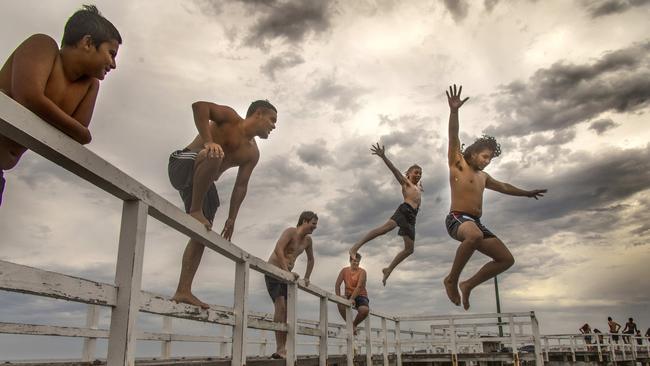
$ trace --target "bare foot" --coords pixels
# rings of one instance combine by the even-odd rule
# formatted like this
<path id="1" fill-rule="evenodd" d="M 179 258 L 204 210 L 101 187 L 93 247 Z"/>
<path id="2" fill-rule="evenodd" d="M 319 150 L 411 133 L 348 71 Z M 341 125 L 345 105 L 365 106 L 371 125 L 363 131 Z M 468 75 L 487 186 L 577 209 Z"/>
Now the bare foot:
<path id="1" fill-rule="evenodd" d="M 463 309 L 468 310 L 470 306 L 469 299 L 470 294 L 472 290 L 472 286 L 471 288 L 469 284 L 467 284 L 467 281 L 462 281 L 459 285 L 460 290 L 462 294 L 462 299 Z"/>
<path id="2" fill-rule="evenodd" d="M 451 302 L 457 306 L 460 306 L 461 302 L 460 297 L 457 286 L 458 286 L 457 281 L 456 283 L 452 282 L 449 278 L 449 276 L 447 276 L 443 281 L 447 295 Z"/>
<path id="3" fill-rule="evenodd" d="M 385 287 L 386 283 L 386 282 L 392 271 L 389 267 L 382 269 L 383 275 L 383 277 L 382 282 Z"/>
<path id="4" fill-rule="evenodd" d="M 172 297 L 172 301 L 174 301 L 180 303 L 184 303 L 200 307 L 203 309 L 207 309 L 211 306 L 210 305 L 201 301 L 191 293 L 188 294 L 176 292 L 176 294 Z"/>
<path id="5" fill-rule="evenodd" d="M 203 215 L 202 211 L 193 211 L 195 212 L 191 212 L 188 214 L 200 222 L 205 226 L 207 230 L 211 230 L 212 226 L 212 223 Z"/>

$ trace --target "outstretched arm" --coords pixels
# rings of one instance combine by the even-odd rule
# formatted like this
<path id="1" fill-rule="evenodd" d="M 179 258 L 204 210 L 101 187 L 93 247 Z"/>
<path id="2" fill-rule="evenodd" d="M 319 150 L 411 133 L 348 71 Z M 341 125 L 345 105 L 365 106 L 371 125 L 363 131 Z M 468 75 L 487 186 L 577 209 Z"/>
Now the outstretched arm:
<path id="1" fill-rule="evenodd" d="M 458 161 L 461 155 L 460 156 L 461 149 L 459 135 L 459 118 L 458 114 L 459 108 L 470 98 L 468 97 L 462 100 L 460 98 L 462 87 L 461 85 L 457 91 L 455 83 L 452 88 L 451 85 L 446 93 L 450 109 L 449 124 L 449 136 L 448 159 L 449 166 L 455 165 Z"/>
<path id="2" fill-rule="evenodd" d="M 240 207 L 246 195 L 248 183 L 253 170 L 260 156 L 256 155 L 254 159 L 248 163 L 239 167 L 237 177 L 234 186 L 230 201 L 229 215 L 224 224 L 224 227 L 221 234 L 225 239 L 230 240 L 233 234 L 235 221 Z"/>
<path id="3" fill-rule="evenodd" d="M 392 163 L 385 155 L 385 147 L 378 143 L 372 145 L 370 150 L 373 155 L 377 155 L 382 159 L 389 169 L 392 172 L 399 183 L 401 185 L 407 184 L 408 180 L 402 174 Z"/>
<path id="4" fill-rule="evenodd" d="M 309 286 L 310 280 L 310 276 L 312 272 L 314 265 L 315 262 L 313 252 L 312 244 L 312 240 L 313 239 L 309 238 L 310 243 L 309 244 L 305 249 L 308 261 L 306 268 L 304 279 L 306 285 Z"/>
<path id="5" fill-rule="evenodd" d="M 485 188 L 493 190 L 502 193 L 514 196 L 522 196 L 529 197 L 537 199 L 544 196 L 548 189 L 541 189 L 533 190 L 529 191 L 518 188 L 510 184 L 501 182 L 494 179 L 486 173 L 487 176 Z"/>

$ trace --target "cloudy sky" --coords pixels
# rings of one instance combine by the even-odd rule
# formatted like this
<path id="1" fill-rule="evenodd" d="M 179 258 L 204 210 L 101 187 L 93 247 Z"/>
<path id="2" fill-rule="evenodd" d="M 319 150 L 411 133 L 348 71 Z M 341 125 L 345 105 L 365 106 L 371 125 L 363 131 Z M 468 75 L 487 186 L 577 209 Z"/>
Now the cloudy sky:
<path id="1" fill-rule="evenodd" d="M 93 141 L 88 148 L 180 207 L 180 198 L 167 180 L 168 153 L 187 145 L 196 134 L 190 104 L 201 99 L 230 106 L 243 115 L 250 101 L 266 97 L 278 107 L 278 124 L 268 140 L 258 142 L 262 154 L 237 221 L 233 242 L 256 256 L 267 258 L 283 228 L 294 225 L 301 210 L 315 210 L 321 219 L 313 240 L 317 263 L 311 280 L 321 288 L 332 289 L 337 270 L 347 264 L 347 248 L 368 230 L 386 221 L 401 201 L 399 186 L 382 162 L 368 152 L 376 140 L 386 145 L 388 157 L 401 169 L 415 162 L 423 166 L 424 197 L 418 220 L 415 253 L 398 267 L 384 289 L 380 271 L 402 247 L 402 240 L 394 232 L 362 248 L 372 307 L 387 312 L 442 314 L 463 312 L 446 299 L 441 280 L 449 270 L 458 243 L 447 235 L 443 222 L 450 205 L 446 161 L 448 109 L 444 89 L 451 83 L 463 84 L 463 94 L 471 98 L 460 111 L 461 142 L 470 143 L 484 132 L 497 136 L 504 153 L 486 169 L 493 177 L 526 189 L 549 188 L 549 195 L 538 201 L 489 193 L 485 195 L 483 222 L 501 238 L 515 255 L 516 265 L 499 278 L 502 311 L 537 311 L 543 333 L 574 332 L 585 322 L 604 331 L 608 315 L 622 324 L 631 316 L 643 330 L 650 327 L 648 267 L 650 252 L 650 130 L 647 126 L 650 86 L 650 0 L 549 0 L 419 1 L 172 0 L 166 1 L 97 1 L 98 8 L 119 28 L 124 40 L 114 69 L 102 83 L 91 127 Z M 113 281 L 121 208 L 121 202 L 33 153 L 27 153 L 17 168 L 5 173 L 7 186 L 0 214 L 0 259 L 106 282 Z M 23 1 L 3 4 L 0 26 L 0 54 L 4 61 L 21 41 L 33 33 L 46 33 L 60 41 L 65 19 L 81 5 L 78 1 Z M 171 296 L 175 288 L 186 238 L 153 219 L 149 219 L 143 288 Z M 3 292 L 0 296 L 0 321 L 83 326 L 85 306 Z M 232 305 L 233 264 L 212 252 L 205 255 L 194 286 L 197 295 L 210 303 Z M 79 356 L 81 341 L 0 335 L 0 359 Z M 472 312 L 495 312 L 493 287 L 490 281 L 472 293 Z M 251 276 L 252 309 L 272 311 L 261 275 Z M 227 208 L 235 171 L 226 174 L 217 185 Z M 300 316 L 317 319 L 315 298 L 303 295 Z M 176 354 L 215 353 L 211 346 L 175 346 Z M 467 277 L 487 260 L 476 253 L 460 279 Z M 140 323 L 144 329 L 159 329 L 161 319 L 143 315 Z M 158 344 L 143 344 L 138 355 L 156 355 Z M 215 228 L 221 230 L 227 211 L 217 213 Z M 178 321 L 178 329 L 196 327 Z M 304 274 L 303 258 L 296 269 Z"/>

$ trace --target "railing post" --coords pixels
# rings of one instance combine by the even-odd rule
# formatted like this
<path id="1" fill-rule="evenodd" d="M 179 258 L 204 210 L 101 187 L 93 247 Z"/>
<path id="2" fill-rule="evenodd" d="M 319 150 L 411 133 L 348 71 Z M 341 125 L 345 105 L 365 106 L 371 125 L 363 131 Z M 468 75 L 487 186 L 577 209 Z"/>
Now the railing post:
<path id="1" fill-rule="evenodd" d="M 297 327 L 297 286 L 296 282 L 287 283 L 287 338 L 286 347 L 287 351 L 286 364 L 288 366 L 295 366 L 297 358 L 296 349 Z"/>
<path id="2" fill-rule="evenodd" d="M 450 318 L 449 322 L 450 322 L 450 332 L 451 354 L 451 358 L 452 366 L 458 366 L 458 362 L 457 355 L 458 352 L 456 342 L 456 330 L 454 320 L 453 318 Z"/>
<path id="3" fill-rule="evenodd" d="M 171 340 L 164 340 L 161 345 L 161 357 L 164 359 L 169 359 L 171 356 Z M 163 322 L 163 333 L 170 334 L 171 336 L 172 330 L 172 318 L 168 316 L 162 316 Z"/>
<path id="4" fill-rule="evenodd" d="M 372 366 L 372 343 L 371 339 L 372 335 L 371 326 L 370 315 L 369 313 L 364 322 L 365 322 L 366 347 L 366 365 Z"/>
<path id="5" fill-rule="evenodd" d="M 596 341 L 596 344 L 599 362 L 603 362 L 602 351 L 602 349 L 599 335 L 598 333 L 594 333 L 594 337 Z"/>
<path id="6" fill-rule="evenodd" d="M 544 366 L 544 363 L 542 351 L 540 336 L 539 324 L 534 312 L 531 311 L 530 316 L 531 322 L 531 326 L 534 339 L 534 344 L 535 360 L 536 366 Z"/>
<path id="7" fill-rule="evenodd" d="M 219 345 L 219 356 L 222 357 L 226 357 L 227 355 L 227 343 L 224 339 Z M 218 329 L 220 329 L 219 334 L 223 336 L 225 339 L 227 336 L 226 332 L 227 334 L 226 326 L 224 325 L 217 325 Z"/>
<path id="8" fill-rule="evenodd" d="M 400 322 L 399 320 L 395 320 L 395 351 L 397 360 L 396 363 L 397 366 L 402 366 L 402 362 L 401 341 L 401 337 Z"/>
<path id="9" fill-rule="evenodd" d="M 520 364 L 519 359 L 519 355 L 516 343 L 516 337 L 514 323 L 514 319 L 512 315 L 508 316 L 509 327 L 513 357 L 514 366 L 519 366 Z"/>
<path id="10" fill-rule="evenodd" d="M 328 297 L 320 297 L 320 306 L 319 327 L 320 331 L 319 352 L 319 366 L 327 366 L 328 348 Z"/>
<path id="11" fill-rule="evenodd" d="M 385 317 L 382 317 L 381 320 L 382 331 L 383 337 L 383 345 L 382 349 L 383 355 L 383 365 L 385 366 L 389 366 L 389 362 L 388 355 L 389 352 L 388 347 L 388 337 L 387 326 L 387 322 Z"/>
<path id="12" fill-rule="evenodd" d="M 231 366 L 243 366 L 246 362 L 247 331 L 248 305 L 249 267 L 249 262 L 245 260 L 236 262 L 235 275 L 234 304 L 234 308 L 235 322 L 233 330 L 232 353 Z"/>
<path id="13" fill-rule="evenodd" d="M 82 356 L 82 360 L 88 362 L 93 361 L 95 357 L 96 347 L 96 338 L 85 338 L 84 341 Z M 86 327 L 93 329 L 97 329 L 98 325 L 100 309 L 98 305 L 91 304 L 87 306 L 87 312 Z"/>
<path id="14" fill-rule="evenodd" d="M 431 353 L 436 353 L 435 344 L 434 342 L 435 338 L 435 328 L 433 324 L 430 325 L 431 337 L 431 343 L 430 345 L 431 349 Z"/>
<path id="15" fill-rule="evenodd" d="M 346 338 L 347 342 L 347 348 L 346 352 L 347 358 L 347 366 L 353 366 L 354 354 L 354 341 L 353 324 L 352 309 L 350 305 L 346 305 L 346 328 L 347 334 Z"/>
<path id="16" fill-rule="evenodd" d="M 136 340 L 135 321 L 139 311 L 139 307 L 147 217 L 147 205 L 138 200 L 136 201 L 124 201 L 123 206 L 116 271 L 115 282 L 118 289 L 116 305 L 112 310 L 108 344 L 107 361 L 107 366 L 134 366 Z"/>
<path id="17" fill-rule="evenodd" d="M 570 336 L 569 340 L 570 342 L 570 349 L 573 363 L 574 362 L 576 362 L 576 358 L 575 354 L 576 348 L 576 344 L 574 336 Z"/>
<path id="18" fill-rule="evenodd" d="M 265 330 L 262 330 L 260 336 L 261 334 L 261 339 L 259 347 L 259 356 L 265 357 L 267 352 L 268 335 L 266 334 L 269 333 Z"/>
<path id="19" fill-rule="evenodd" d="M 549 362 L 549 342 L 547 337 L 544 337 L 544 352 L 545 356 L 544 360 L 547 362 Z"/>

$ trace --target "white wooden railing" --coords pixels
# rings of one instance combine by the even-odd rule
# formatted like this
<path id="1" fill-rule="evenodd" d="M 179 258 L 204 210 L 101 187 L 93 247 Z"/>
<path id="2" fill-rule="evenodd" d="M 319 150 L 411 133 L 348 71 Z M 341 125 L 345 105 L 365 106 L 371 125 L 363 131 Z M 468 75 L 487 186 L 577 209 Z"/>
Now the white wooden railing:
<path id="1" fill-rule="evenodd" d="M 295 281 L 292 275 L 245 251 L 211 231 L 206 231 L 202 225 L 174 205 L 109 163 L 71 139 L 0 92 L 0 133 L 8 137 L 123 201 L 123 207 L 114 284 L 102 283 L 0 260 L 0 290 L 17 292 L 60 299 L 88 304 L 86 327 L 71 327 L 0 322 L 0 333 L 80 337 L 84 339 L 83 360 L 94 360 L 97 339 L 108 339 L 107 362 L 109 366 L 134 365 L 136 339 L 161 341 L 161 357 L 170 358 L 172 342 L 211 342 L 219 345 L 219 356 L 231 356 L 231 365 L 240 366 L 245 364 L 247 344 L 259 344 L 259 354 L 265 354 L 269 344 L 268 333 L 259 339 L 248 339 L 246 328 L 287 332 L 287 365 L 294 365 L 296 360 L 297 335 L 313 336 L 317 341 L 303 344 L 316 346 L 320 366 L 326 366 L 329 347 L 337 347 L 340 355 L 345 352 L 348 366 L 353 366 L 355 338 L 352 333 L 352 309 L 349 301 L 312 284 L 306 286 L 303 280 Z M 367 365 L 371 364 L 373 352 L 383 358 L 383 364 L 388 365 L 389 353 L 395 353 L 398 366 L 402 364 L 402 350 L 406 350 L 450 353 L 452 362 L 457 366 L 459 352 L 483 352 L 482 343 L 487 339 L 512 345 L 513 361 L 518 364 L 518 346 L 524 343 L 534 344 L 537 366 L 541 366 L 541 349 L 538 325 L 534 313 L 481 314 L 446 316 L 393 316 L 372 310 L 357 336 L 358 347 L 364 350 Z M 234 306 L 212 305 L 204 311 L 192 305 L 174 303 L 169 297 L 142 291 L 141 286 L 146 227 L 149 216 L 199 242 L 206 247 L 235 262 Z M 248 307 L 248 284 L 251 269 L 276 278 L 288 284 L 287 323 L 274 323 L 270 314 L 251 312 Z M 175 334 L 172 329 L 172 318 L 188 319 L 232 328 L 232 336 L 203 336 Z M 319 298 L 319 321 L 296 319 L 299 291 Z M 139 312 L 162 315 L 161 332 L 139 332 L 134 323 Z M 345 325 L 328 322 L 328 306 L 330 302 L 346 306 L 347 320 Z M 111 308 L 109 329 L 97 329 L 100 309 Z M 403 330 L 405 323 L 425 324 L 425 330 Z M 507 327 L 507 336 L 496 336 L 495 326 Z M 380 327 L 371 327 L 373 320 L 381 323 Z M 530 332 L 524 333 L 523 326 L 530 326 Z"/>
<path id="2" fill-rule="evenodd" d="M 576 362 L 576 352 L 596 352 L 600 362 L 604 361 L 604 355 L 609 355 L 609 362 L 635 360 L 639 358 L 650 358 L 650 337 L 623 334 L 597 333 L 591 333 L 587 334 L 555 334 L 542 336 L 544 357 L 548 362 L 550 352 L 569 352 L 571 356 L 572 361 Z M 586 337 L 590 337 L 588 341 Z M 613 339 L 617 337 L 616 341 Z"/>

